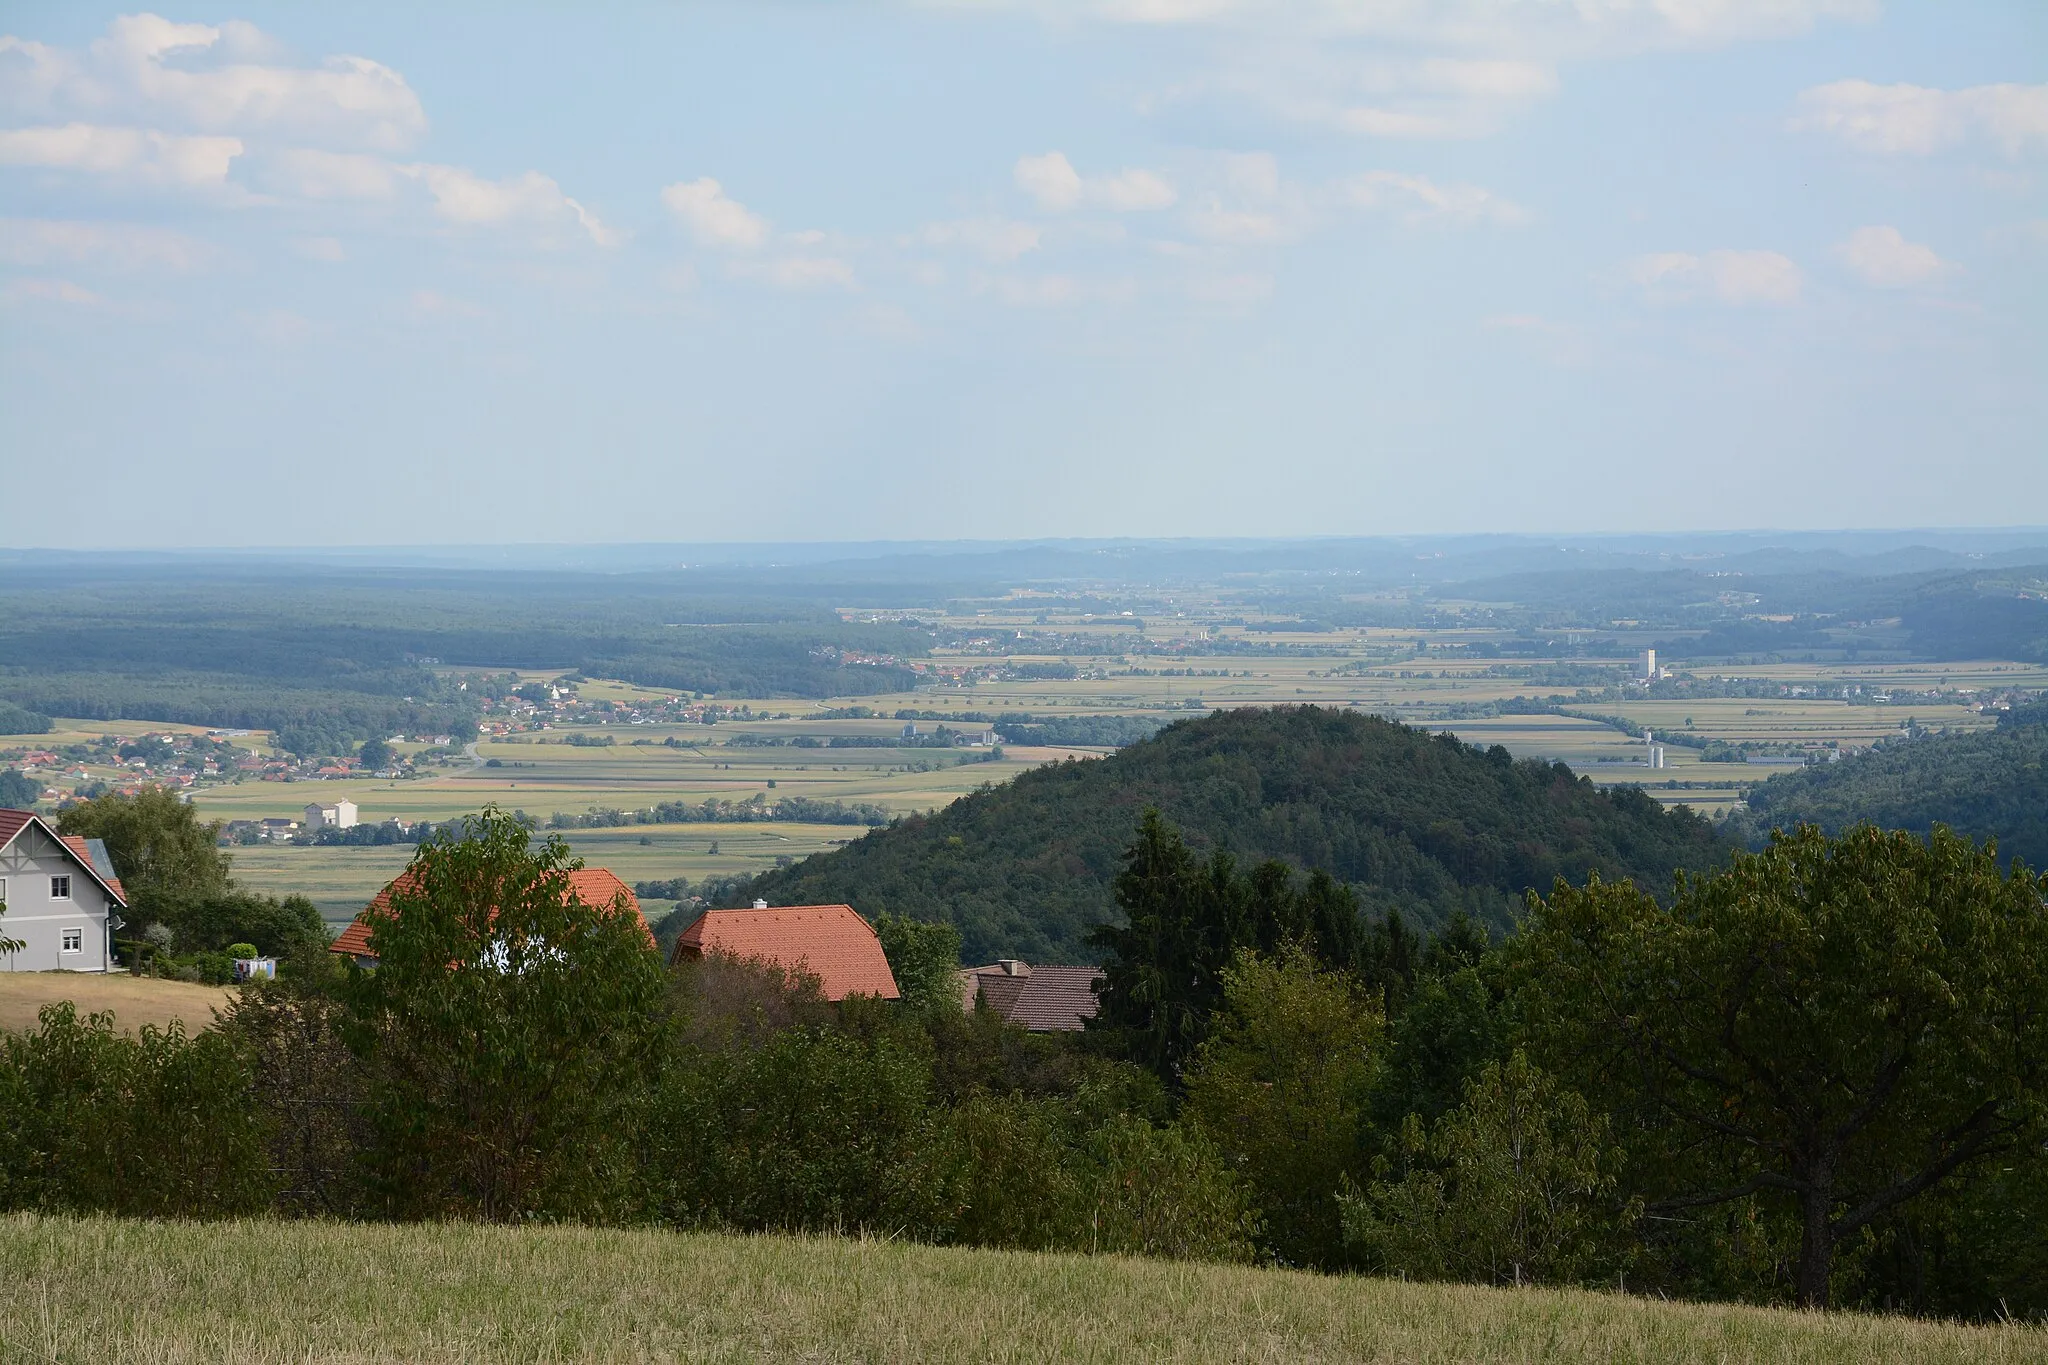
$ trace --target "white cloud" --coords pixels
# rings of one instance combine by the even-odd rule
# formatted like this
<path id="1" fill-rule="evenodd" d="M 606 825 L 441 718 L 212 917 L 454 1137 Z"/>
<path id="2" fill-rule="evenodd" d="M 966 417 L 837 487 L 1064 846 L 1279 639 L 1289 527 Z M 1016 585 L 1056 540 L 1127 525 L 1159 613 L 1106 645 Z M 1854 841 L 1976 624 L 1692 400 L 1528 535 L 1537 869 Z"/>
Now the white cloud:
<path id="1" fill-rule="evenodd" d="M 1230 207 L 1212 196 L 1190 210 L 1188 221 L 1189 229 L 1204 240 L 1227 245 L 1278 245 L 1298 239 L 1307 226 L 1299 219 L 1273 212 Z"/>
<path id="2" fill-rule="evenodd" d="M 1279 195 L 1282 182 L 1277 160 L 1271 153 L 1263 152 L 1223 153 L 1220 158 L 1224 186 L 1233 194 L 1252 200 L 1271 200 Z"/>
<path id="3" fill-rule="evenodd" d="M 0 298 L 11 302 L 23 300 L 41 300 L 80 306 L 94 306 L 106 302 L 102 296 L 71 281 L 57 278 L 22 278 L 9 281 L 0 290 Z"/>
<path id="4" fill-rule="evenodd" d="M 732 249 L 756 249 L 768 239 L 770 222 L 727 195 L 716 179 L 705 177 L 697 180 L 672 184 L 660 191 L 661 203 L 685 225 L 701 245 Z"/>
<path id="5" fill-rule="evenodd" d="M 1889 226 L 1866 226 L 1856 230 L 1844 241 L 1833 248 L 1834 253 L 1849 269 L 1866 283 L 1879 288 L 1909 288 L 1934 282 L 1959 268 L 1938 255 L 1931 247 L 1907 241 L 1897 228 Z"/>
<path id="6" fill-rule="evenodd" d="M 406 177 L 400 167 L 382 157 L 360 153 L 344 153 L 302 148 L 286 150 L 261 159 L 257 172 L 258 183 L 277 192 L 297 198 L 363 200 L 391 199 L 397 195 Z"/>
<path id="7" fill-rule="evenodd" d="M 1069 307 L 1091 302 L 1126 302 L 1136 294 L 1135 284 L 1123 277 L 1088 278 L 1066 273 L 1048 273 L 1035 275 L 1008 274 L 996 277 L 980 277 L 974 283 L 974 290 L 1010 306 L 1040 308 Z"/>
<path id="8" fill-rule="evenodd" d="M 327 263 L 339 263 L 348 258 L 343 242 L 333 236 L 316 236 L 299 239 L 295 246 L 297 253 L 306 259 Z"/>
<path id="9" fill-rule="evenodd" d="M 487 310 L 471 302 L 432 289 L 423 288 L 413 291 L 408 300 L 409 310 L 415 318 L 424 320 L 478 319 L 487 316 Z"/>
<path id="10" fill-rule="evenodd" d="M 1862 80 L 1845 80 L 1804 90 L 1798 97 L 1793 127 L 1828 133 L 1859 149 L 1882 154 L 1927 155 L 1980 135 L 1998 144 L 2011 156 L 2033 147 L 2048 148 L 2048 85 L 1997 84 L 1949 90 L 1905 84 L 1881 85 Z"/>
<path id="11" fill-rule="evenodd" d="M 60 126 L 43 126 L 0 130 L 0 165 L 76 170 L 145 184 L 190 187 L 220 186 L 226 182 L 233 159 L 243 154 L 244 142 L 234 137 L 177 135 L 153 130 L 74 123 Z"/>
<path id="12" fill-rule="evenodd" d="M 1555 94 L 1559 83 L 1553 64 L 1510 57 L 1464 58 L 1440 57 L 1366 60 L 1345 59 L 1330 51 L 1320 50 L 1288 61 L 1243 67 L 1224 82 L 1225 87 L 1265 105 L 1284 119 L 1325 126 L 1357 136 L 1402 140 L 1433 140 L 1476 137 L 1494 131 L 1510 113 L 1533 100 Z"/>
<path id="13" fill-rule="evenodd" d="M 608 228 L 576 200 L 565 195 L 555 180 L 535 170 L 501 180 L 490 180 L 463 169 L 444 165 L 417 164 L 399 168 L 403 173 L 421 181 L 433 197 L 436 211 L 449 221 L 465 225 L 493 226 L 522 221 L 542 223 L 571 217 L 598 246 L 617 246 L 622 235 Z"/>
<path id="14" fill-rule="evenodd" d="M 354 56 L 332 56 L 315 66 L 291 65 L 275 58 L 276 45 L 249 23 L 179 24 L 150 13 L 119 17 L 82 53 L 0 36 L 0 88 L 14 110 L 34 116 L 115 117 L 199 132 L 264 132 L 319 143 L 397 150 L 410 146 L 427 127 L 420 101 L 400 74 L 376 61 Z"/>
<path id="15" fill-rule="evenodd" d="M 855 273 L 847 262 L 833 257 L 796 256 L 757 260 L 733 261 L 728 270 L 737 277 L 760 281 L 778 288 L 796 290 L 826 287 L 851 288 L 855 283 Z"/>
<path id="16" fill-rule="evenodd" d="M 1048 211 L 1063 211 L 1075 207 L 1080 201 L 1082 190 L 1081 177 L 1063 153 L 1055 151 L 1039 155 L 1027 155 L 1019 158 L 1013 169 L 1013 178 L 1017 186 L 1035 201 L 1041 209 Z"/>
<path id="17" fill-rule="evenodd" d="M 1623 274 L 1653 302 L 1683 302 L 1706 298 L 1730 305 L 1783 305 L 1798 301 L 1804 280 L 1796 264 L 1780 253 L 1762 250 L 1723 250 L 1698 254 L 1675 252 L 1639 256 L 1625 263 Z"/>
<path id="18" fill-rule="evenodd" d="M 1177 201 L 1177 192 L 1169 182 L 1154 172 L 1141 169 L 1127 169 L 1115 174 L 1091 178 L 1083 189 L 1089 198 L 1118 213 L 1161 210 L 1171 206 Z"/>
<path id="19" fill-rule="evenodd" d="M 0 262 L 17 266 L 39 266 L 62 263 L 99 265 L 126 270 L 156 270 L 187 271 L 197 268 L 209 253 L 203 244 L 171 230 L 128 223 L 13 218 L 0 220 Z"/>
<path id="20" fill-rule="evenodd" d="M 991 217 L 940 222 L 925 225 L 916 238 L 925 245 L 945 248 L 958 247 L 976 252 L 994 262 L 1010 262 L 1031 251 L 1038 249 L 1041 243 L 1041 229 L 1033 225 L 1002 218 Z"/>
<path id="21" fill-rule="evenodd" d="M 1492 223 L 1507 226 L 1526 222 L 1529 216 L 1524 209 L 1480 187 L 1466 184 L 1440 184 L 1422 176 L 1388 171 L 1372 171 L 1339 183 L 1337 194 L 1352 207 L 1368 211 L 1388 211 L 1410 222 L 1443 221 L 1460 224 Z"/>
<path id="22" fill-rule="evenodd" d="M 1057 22 L 1070 22 L 1078 16 L 1107 22 L 1155 26 L 1202 26 L 1237 29 L 1264 37 L 1311 38 L 1367 38 L 1482 46 L 1540 47 L 1585 56 L 1664 48 L 1709 47 L 1739 41 L 1800 35 L 1829 19 L 1861 20 L 1877 17 L 1877 0 L 1576 0 L 1572 3 L 1533 4 L 1523 0 L 1263 0 L 1002 0 L 1003 7 L 1036 11 Z M 992 0 L 949 0 L 959 7 L 992 8 Z"/>
<path id="23" fill-rule="evenodd" d="M 1053 151 L 1042 154 L 1021 156 L 1013 166 L 1013 179 L 1018 188 L 1031 198 L 1043 212 L 1065 212 L 1085 203 L 1120 213 L 1162 210 L 1177 202 L 1178 192 L 1166 178 L 1148 169 L 1128 168 L 1115 173 L 1083 177 L 1062 152 Z"/>

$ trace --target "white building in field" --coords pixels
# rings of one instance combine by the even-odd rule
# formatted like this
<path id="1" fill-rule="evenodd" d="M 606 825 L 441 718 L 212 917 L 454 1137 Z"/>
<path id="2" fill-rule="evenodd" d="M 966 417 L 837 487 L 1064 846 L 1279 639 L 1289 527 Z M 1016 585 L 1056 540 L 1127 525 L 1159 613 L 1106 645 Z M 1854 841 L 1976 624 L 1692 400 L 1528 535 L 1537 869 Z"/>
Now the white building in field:
<path id="1" fill-rule="evenodd" d="M 0 919 L 0 937 L 22 943 L 21 949 L 0 955 L 0 971 L 107 971 L 111 958 L 111 929 L 119 924 L 118 912 L 126 908 L 125 896 L 101 841 L 61 835 L 33 811 L 0 810 L 0 899 L 7 907 Z"/>
<path id="2" fill-rule="evenodd" d="M 358 825 L 358 807 L 345 799 L 330 804 L 310 803 L 304 810 L 304 824 L 309 831 L 324 828 L 348 829 Z"/>

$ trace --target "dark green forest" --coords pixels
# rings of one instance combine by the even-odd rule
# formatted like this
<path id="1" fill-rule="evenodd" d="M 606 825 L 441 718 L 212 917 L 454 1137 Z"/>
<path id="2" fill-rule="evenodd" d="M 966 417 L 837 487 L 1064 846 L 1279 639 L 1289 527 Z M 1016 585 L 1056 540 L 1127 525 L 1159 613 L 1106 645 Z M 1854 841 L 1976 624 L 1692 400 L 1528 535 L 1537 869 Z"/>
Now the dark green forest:
<path id="1" fill-rule="evenodd" d="M 2033 866 L 2048 865 L 2048 706 L 2037 705 L 2011 713 L 1997 729 L 1969 734 L 1929 736 L 1891 744 L 1836 762 L 1779 774 L 1758 786 L 1748 797 L 1748 809 L 1731 818 L 1731 830 L 1760 846 L 1772 828 L 1789 828 L 1806 821 L 1835 834 L 1862 822 L 1925 834 L 1938 822 L 1975 839 L 1996 838 L 2002 855 L 2020 857 Z"/>
<path id="2" fill-rule="evenodd" d="M 296 753 L 330 753 L 373 735 L 420 732 L 466 734 L 475 721 L 475 705 L 436 668 L 557 668 L 681 691 L 751 696 L 818 696 L 908 688 L 914 676 L 905 666 L 845 661 L 845 656 L 906 658 L 925 652 L 930 637 L 911 626 L 847 624 L 818 600 L 692 595 L 665 577 L 317 570 L 284 564 L 269 579 L 216 566 L 66 576 L 17 571 L 0 588 L 0 708 L 27 710 L 15 731 L 35 731 L 40 716 L 128 719 L 275 730 Z"/>
<path id="3" fill-rule="evenodd" d="M 1144 809 L 1156 806 L 1201 852 L 1226 851 L 1248 864 L 1273 857 L 1302 870 L 1323 870 L 1355 889 L 1362 907 L 1375 916 L 1395 909 L 1425 929 L 1447 923 L 1458 910 L 1497 929 L 1511 924 L 1526 891 L 1594 871 L 1666 894 L 1675 869 L 1717 866 L 1729 850 L 1709 822 L 1685 810 L 1668 811 L 1634 788 L 1603 792 L 1562 764 L 1513 759 L 1503 747 L 1483 752 L 1455 740 L 1353 712 L 1303 707 L 1235 710 L 1179 723 L 1110 757 L 1044 767 L 787 868 L 764 874 L 737 891 L 736 904 L 758 896 L 778 904 L 847 902 L 867 914 L 894 913 L 955 924 L 969 961 L 1008 956 L 1048 962 L 1090 961 L 1086 931 L 1110 916 L 1112 880 Z"/>

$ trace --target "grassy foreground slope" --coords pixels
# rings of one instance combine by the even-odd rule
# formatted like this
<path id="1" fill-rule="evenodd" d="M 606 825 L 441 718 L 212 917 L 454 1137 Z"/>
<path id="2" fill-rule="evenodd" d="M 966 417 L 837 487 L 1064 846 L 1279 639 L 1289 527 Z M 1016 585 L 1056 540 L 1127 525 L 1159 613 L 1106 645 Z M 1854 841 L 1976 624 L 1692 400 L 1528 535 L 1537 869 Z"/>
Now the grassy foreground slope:
<path id="1" fill-rule="evenodd" d="M 190 1224 L 16 1217 L 0 1219 L 0 1261 L 10 1285 L 0 1304 L 0 1356 L 72 1362 L 444 1362 L 780 1360 L 1554 1362 L 2017 1362 L 2043 1359 L 2048 1338 L 2038 1327 L 1964 1327 L 1916 1320 L 1681 1304 L 1593 1293 L 1438 1286 L 1198 1264 L 935 1248 L 903 1243 L 464 1225 Z"/>
<path id="2" fill-rule="evenodd" d="M 1561 764 L 1512 759 L 1503 747 L 1484 752 L 1455 740 L 1348 710 L 1293 706 L 1229 710 L 1177 724 L 1108 758 L 1051 765 L 962 799 L 929 817 L 908 819 L 847 846 L 758 877 L 736 897 L 762 896 L 775 904 L 847 902 L 868 916 L 888 911 L 955 923 L 968 961 L 1010 955 L 1043 962 L 1088 961 L 1084 930 L 1114 913 L 1111 884 L 1145 807 L 1156 804 L 1197 849 L 1223 849 L 1246 861 L 1274 858 L 1351 883 L 1372 912 L 1394 908 L 1427 927 L 1458 909 L 1505 928 L 1529 887 L 1547 891 L 1556 877 L 1631 877 L 1652 893 L 1668 893 L 1676 867 L 1703 868 L 1721 860 L 1726 846 L 1707 821 L 1683 809 L 1666 810 L 1635 788 L 1599 790 Z"/>

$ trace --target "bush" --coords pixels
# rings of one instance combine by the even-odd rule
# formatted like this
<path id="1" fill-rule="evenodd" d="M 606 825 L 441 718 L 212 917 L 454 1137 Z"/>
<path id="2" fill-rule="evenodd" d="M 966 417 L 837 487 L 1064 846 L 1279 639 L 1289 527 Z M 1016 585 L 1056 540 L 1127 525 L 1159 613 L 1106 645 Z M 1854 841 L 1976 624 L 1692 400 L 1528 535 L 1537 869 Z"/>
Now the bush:
<path id="1" fill-rule="evenodd" d="M 790 1027 L 771 1034 L 756 1047 L 685 1048 L 675 1060 L 654 1107 L 652 1184 L 657 1211 L 674 1224 L 766 1231 L 835 1230 L 930 1237 L 942 1230 L 950 1215 L 950 1157 L 943 1128 L 929 1106 L 930 1060 L 910 1042 L 888 1034 L 864 1039 L 822 1028 Z"/>
<path id="2" fill-rule="evenodd" d="M 1580 1095 L 1563 1089 L 1516 1051 L 1505 1065 L 1490 1062 L 1468 1089 L 1466 1102 L 1426 1132 L 1419 1116 L 1410 1115 L 1403 1133 L 1401 1179 L 1377 1181 L 1362 1194 L 1348 1190 L 1342 1199 L 1344 1234 L 1373 1268 L 1414 1278 L 1502 1284 L 1564 1284 L 1605 1277 L 1624 1264 L 1623 1233 L 1638 1211 L 1613 1198 L 1622 1156 L 1612 1144 L 1607 1116 L 1594 1114 Z"/>
<path id="3" fill-rule="evenodd" d="M 265 1147 L 265 1126 L 251 1099 L 252 1071 L 248 1054 L 234 1039 L 211 1029 L 189 1038 L 175 1022 L 167 1031 L 145 1026 L 136 1038 L 116 1034 L 111 1013 L 80 1020 L 69 1002 L 43 1007 L 37 1028 L 20 1035 L 0 1035 L 0 1196 L 0 1209 L 89 1212 L 142 1217 L 225 1217 L 252 1214 L 268 1205 L 274 1186 Z"/>

